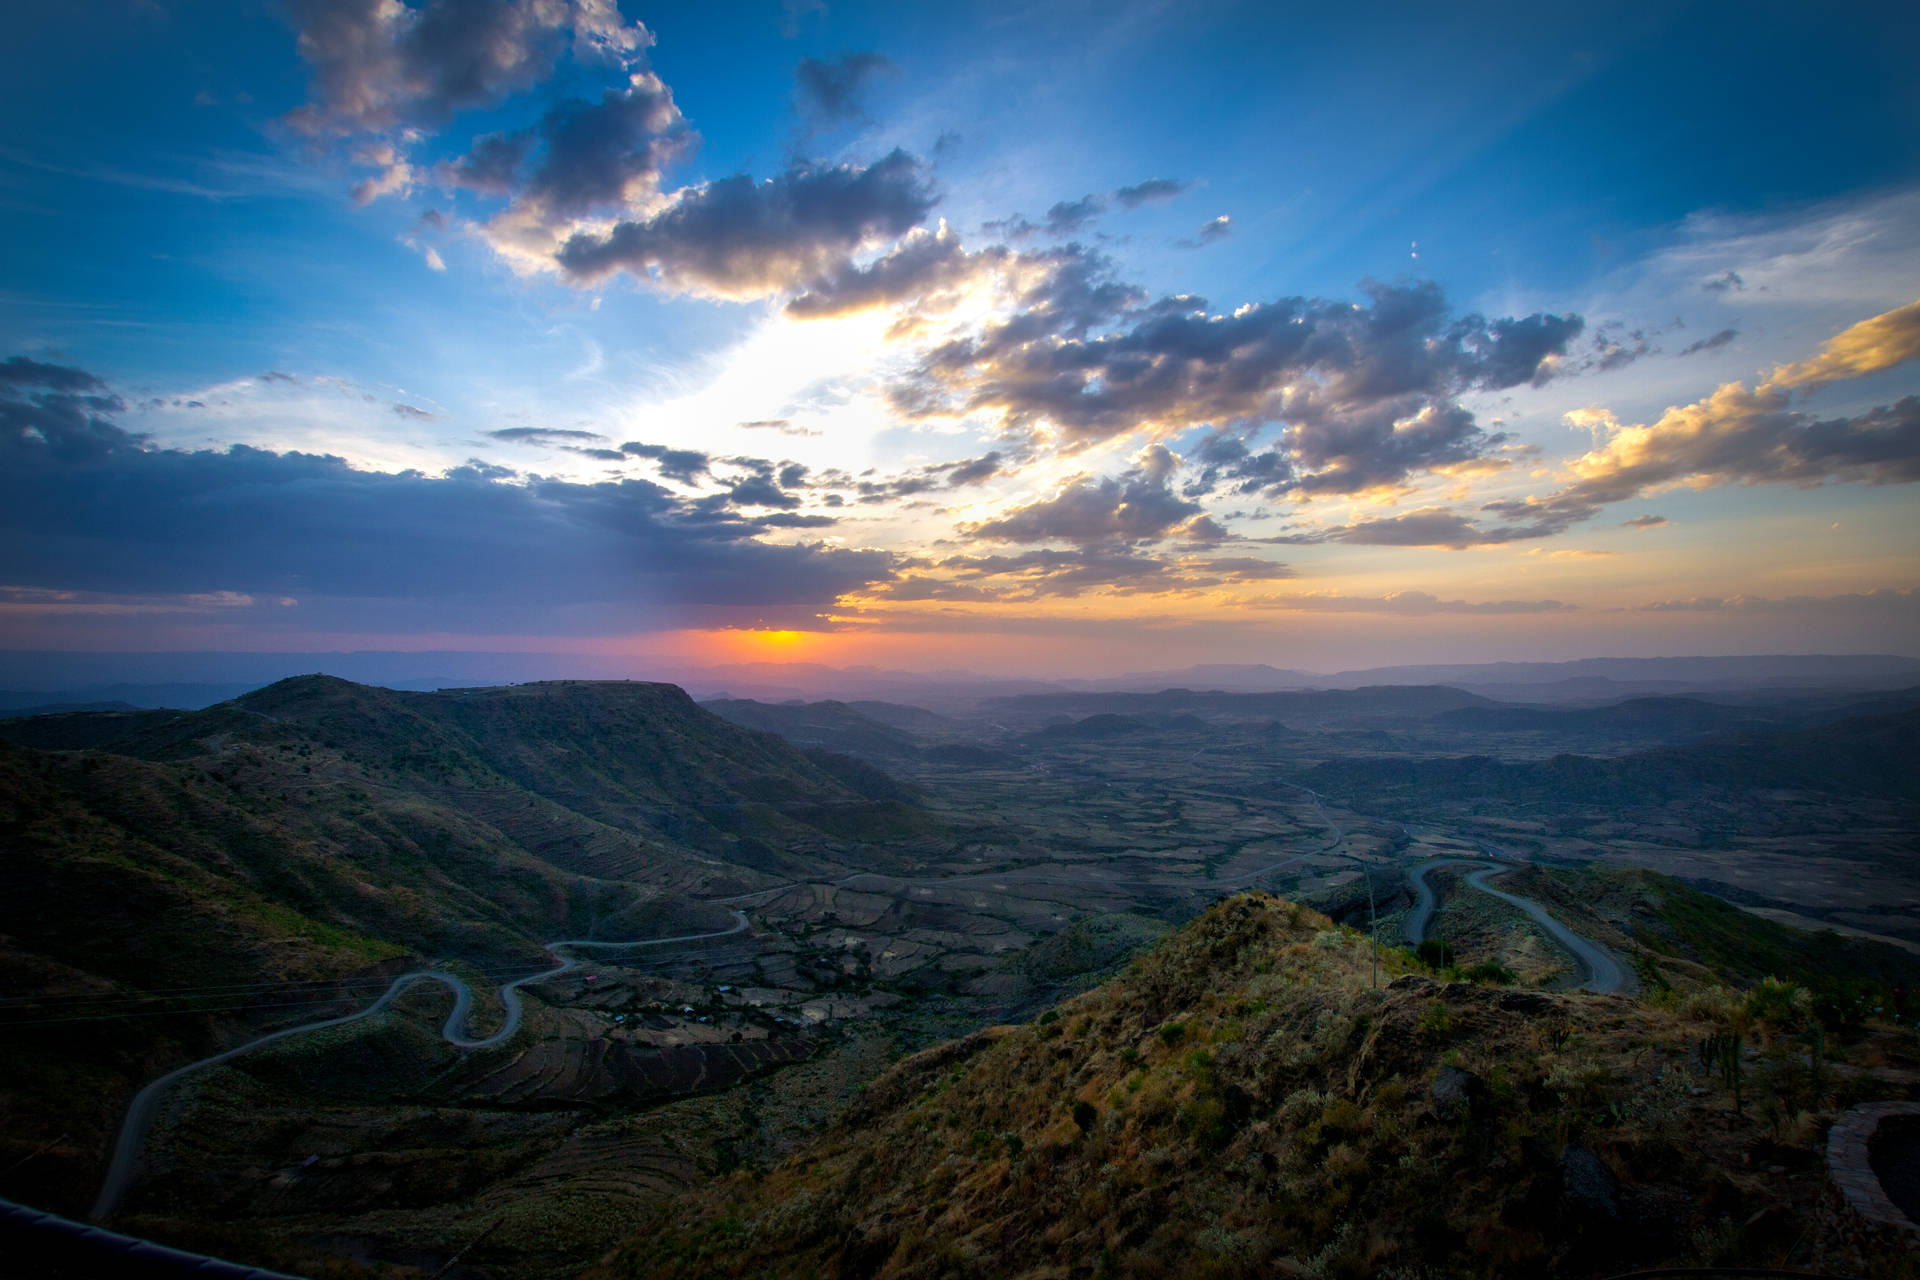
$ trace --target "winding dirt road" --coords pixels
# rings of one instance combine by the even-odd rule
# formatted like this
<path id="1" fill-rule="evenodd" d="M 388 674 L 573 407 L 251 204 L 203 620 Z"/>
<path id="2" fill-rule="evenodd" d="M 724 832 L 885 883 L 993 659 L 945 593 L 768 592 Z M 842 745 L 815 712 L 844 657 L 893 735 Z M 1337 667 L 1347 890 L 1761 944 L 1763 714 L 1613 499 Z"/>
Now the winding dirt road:
<path id="1" fill-rule="evenodd" d="M 183 1077 L 280 1040 L 310 1032 L 350 1024 L 378 1013 L 414 984 L 422 981 L 439 983 L 454 992 L 454 1005 L 441 1029 L 444 1040 L 462 1050 L 484 1049 L 505 1042 L 519 1029 L 524 1012 L 518 988 L 575 969 L 582 961 L 562 951 L 584 949 L 617 949 L 668 945 L 728 936 L 744 931 L 749 925 L 744 911 L 735 910 L 736 923 L 727 930 L 632 941 L 558 940 L 543 945 L 558 962 L 555 967 L 518 978 L 497 988 L 506 1017 L 501 1028 L 492 1035 L 476 1038 L 465 1035 L 474 999 L 466 981 L 444 970 L 417 970 L 396 977 L 381 996 L 364 1009 L 339 1017 L 310 1022 L 272 1032 L 215 1055 L 187 1064 L 154 1080 L 134 1096 L 119 1134 L 107 1173 L 89 1216 L 97 1222 L 114 1212 L 139 1173 L 139 1158 L 159 1105 L 167 1090 Z"/>
<path id="2" fill-rule="evenodd" d="M 1498 889 L 1487 883 L 1491 876 L 1513 869 L 1505 864 L 1468 859 L 1440 859 L 1409 868 L 1406 875 L 1417 900 L 1404 925 L 1409 945 L 1417 946 L 1424 939 L 1436 908 L 1436 897 L 1426 879 L 1426 872 L 1444 867 L 1466 865 L 1480 868 L 1466 876 L 1468 885 L 1520 909 L 1577 961 L 1584 975 L 1577 988 L 1602 993 L 1629 993 L 1638 987 L 1627 970 L 1611 952 L 1563 925 L 1535 901 Z"/>

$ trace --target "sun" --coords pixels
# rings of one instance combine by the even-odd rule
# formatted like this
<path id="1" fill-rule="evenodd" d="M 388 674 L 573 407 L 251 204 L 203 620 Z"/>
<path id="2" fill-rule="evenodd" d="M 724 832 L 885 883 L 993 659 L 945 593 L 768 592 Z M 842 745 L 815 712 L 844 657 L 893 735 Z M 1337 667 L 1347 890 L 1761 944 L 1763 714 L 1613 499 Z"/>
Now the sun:
<path id="1" fill-rule="evenodd" d="M 825 638 L 822 633 L 782 628 L 730 628 L 708 634 L 732 660 L 786 662 L 817 653 Z"/>

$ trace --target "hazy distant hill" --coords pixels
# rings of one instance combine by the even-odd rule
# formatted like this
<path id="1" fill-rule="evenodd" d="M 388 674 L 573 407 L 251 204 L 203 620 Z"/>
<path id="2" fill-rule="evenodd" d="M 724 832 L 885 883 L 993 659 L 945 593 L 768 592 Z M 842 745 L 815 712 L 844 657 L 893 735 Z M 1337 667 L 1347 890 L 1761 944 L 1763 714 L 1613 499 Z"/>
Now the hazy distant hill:
<path id="1" fill-rule="evenodd" d="M 701 702 L 701 707 L 730 722 L 779 735 L 797 746 L 823 748 L 881 762 L 916 756 L 920 747 L 909 733 L 846 703 L 832 700 L 812 703 L 766 703 L 742 698 Z M 889 704 L 861 703 L 863 708 L 882 708 Z"/>
<path id="2" fill-rule="evenodd" d="M 1490 705 L 1489 700 L 1457 689 L 1437 686 L 1389 686 L 1344 690 L 1256 693 L 1168 689 L 1153 693 L 1100 693 L 1038 694 L 990 700 L 982 709 L 988 715 L 1029 722 L 1067 716 L 1113 715 L 1139 717 L 1184 715 L 1233 720 L 1284 720 L 1287 724 L 1321 723 L 1342 726 L 1400 726 L 1406 720 L 1469 707 Z"/>
<path id="3" fill-rule="evenodd" d="M 1717 657 L 1638 658 L 1598 658 L 1559 662 L 1516 662 L 1393 666 L 1344 671 L 1319 679 L 1324 687 L 1350 687 L 1363 684 L 1444 684 L 1475 687 L 1499 686 L 1519 697 L 1528 686 L 1560 687 L 1564 695 L 1615 699 L 1639 692 L 1686 692 L 1716 688 L 1849 686 L 1863 688 L 1893 688 L 1920 682 L 1920 659 L 1891 655 L 1744 655 Z"/>
<path id="4" fill-rule="evenodd" d="M 1149 692 L 1172 688 L 1204 689 L 1231 692 L 1267 692 L 1325 686 L 1326 677 L 1303 671 L 1276 668 L 1266 664 L 1199 664 L 1175 670 L 1131 673 L 1113 677 L 1057 680 L 1057 684 L 1067 689 L 1082 691 L 1100 690 Z"/>
<path id="5" fill-rule="evenodd" d="M 1437 726 L 1452 730 L 1480 733 L 1510 733 L 1531 732 L 1573 736 L 1637 737 L 1644 739 L 1702 735 L 1767 725 L 1772 718 L 1751 709 L 1684 698 L 1636 698 L 1598 708 L 1561 709 L 1499 705 L 1468 707 L 1442 713 L 1434 719 Z"/>
<path id="6" fill-rule="evenodd" d="M 1207 722 L 1193 715 L 1154 716 L 1146 718 L 1108 713 L 1101 713 L 1068 723 L 1048 725 L 1032 736 L 1038 739 L 1054 741 L 1075 740 L 1097 741 L 1113 738 L 1156 734 L 1205 732 L 1209 727 Z"/>
<path id="7" fill-rule="evenodd" d="M 1486 757 L 1411 759 L 1340 759 L 1321 764 L 1303 775 L 1309 785 L 1332 794 L 1392 803 L 1461 802 L 1485 797 L 1534 804 L 1605 804 L 1617 807 L 1654 803 L 1711 790 L 1748 793 L 1773 790 L 1800 790 L 1920 801 L 1920 710 L 1847 720 L 1808 729 L 1751 731 L 1716 736 L 1695 744 L 1638 752 L 1610 759 L 1565 754 L 1546 761 L 1508 762 Z"/>

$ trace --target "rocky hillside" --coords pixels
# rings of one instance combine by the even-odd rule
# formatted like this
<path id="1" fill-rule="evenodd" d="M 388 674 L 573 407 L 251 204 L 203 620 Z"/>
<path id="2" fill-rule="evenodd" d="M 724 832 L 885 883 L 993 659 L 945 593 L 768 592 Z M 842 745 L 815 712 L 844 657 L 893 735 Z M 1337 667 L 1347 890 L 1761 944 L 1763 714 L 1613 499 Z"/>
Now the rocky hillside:
<path id="1" fill-rule="evenodd" d="M 854 760 L 809 757 L 776 736 L 745 730 L 702 711 L 671 685 L 572 683 L 414 695 L 307 676 L 201 711 L 73 714 L 4 722 L 0 735 L 0 1167 L 32 1154 L 35 1202 L 85 1205 L 124 1101 L 144 1080 L 270 1027 L 346 1011 L 378 991 L 388 975 L 430 960 L 511 973 L 547 965 L 542 942 L 557 937 L 648 937 L 727 927 L 732 917 L 712 899 L 802 875 L 903 867 L 902 851 L 939 834 L 923 813 L 884 792 L 891 780 Z"/>
<path id="2" fill-rule="evenodd" d="M 1383 953 L 1377 981 L 1367 941 L 1292 903 L 1251 894 L 1220 903 L 1108 983 L 1026 1026 L 993 1028 L 898 1063 L 815 1146 L 768 1172 L 738 1175 L 665 1211 L 594 1276 L 1339 1276 L 1464 1277 L 1605 1276 L 1659 1264 L 1783 1266 L 1874 1277 L 1914 1276 L 1912 1258 L 1860 1246 L 1824 1196 L 1823 1135 L 1837 1110 L 1861 1098 L 1913 1095 L 1913 1034 L 1872 1023 L 1851 1033 L 1822 1028 L 1805 993 L 1781 981 L 1648 1000 L 1502 989 L 1435 980 L 1400 952 Z"/>

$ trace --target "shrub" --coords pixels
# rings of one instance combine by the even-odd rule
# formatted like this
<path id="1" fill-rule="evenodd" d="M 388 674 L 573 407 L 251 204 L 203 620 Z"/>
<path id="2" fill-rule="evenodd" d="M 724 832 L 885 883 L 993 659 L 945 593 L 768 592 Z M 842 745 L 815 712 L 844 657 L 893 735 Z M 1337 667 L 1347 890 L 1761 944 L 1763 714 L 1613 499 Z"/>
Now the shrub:
<path id="1" fill-rule="evenodd" d="M 1455 1024 L 1450 1012 L 1444 1003 L 1435 1000 L 1422 1014 L 1418 1023 L 1418 1029 L 1422 1036 L 1431 1040 L 1443 1040 L 1454 1030 Z"/>
<path id="2" fill-rule="evenodd" d="M 1170 1047 L 1177 1045 L 1185 1037 L 1185 1028 L 1183 1023 L 1171 1022 L 1162 1025 L 1157 1033 L 1162 1043 Z"/>
<path id="3" fill-rule="evenodd" d="M 1082 1100 L 1075 1103 L 1072 1112 L 1072 1117 L 1076 1126 L 1083 1131 L 1090 1131 L 1098 1119 L 1098 1110 L 1094 1105 L 1086 1101 Z"/>
<path id="4" fill-rule="evenodd" d="M 1464 976 L 1471 982 L 1499 985 L 1509 985 L 1516 980 L 1516 975 L 1497 961 L 1483 961 L 1472 966 L 1464 971 Z"/>

